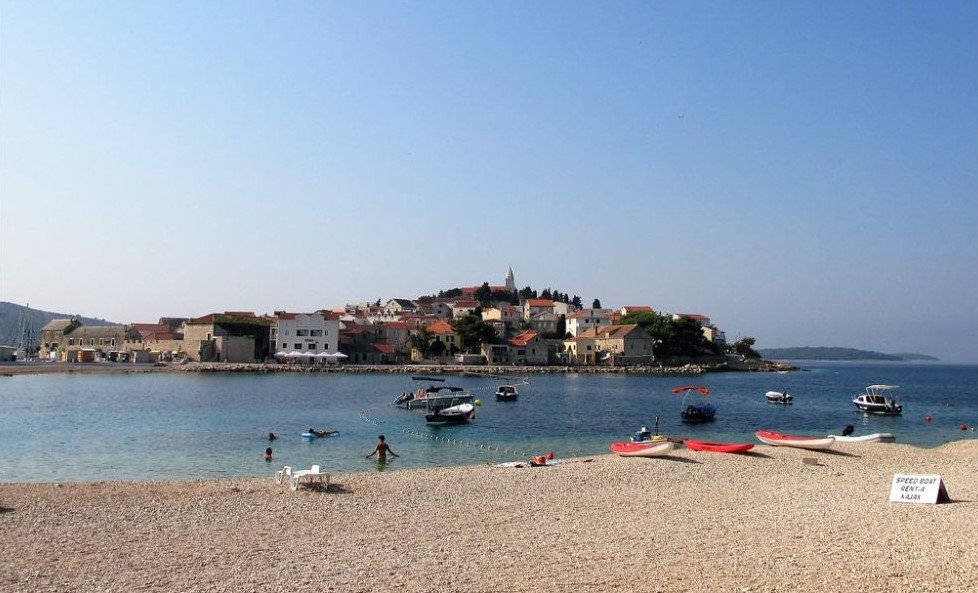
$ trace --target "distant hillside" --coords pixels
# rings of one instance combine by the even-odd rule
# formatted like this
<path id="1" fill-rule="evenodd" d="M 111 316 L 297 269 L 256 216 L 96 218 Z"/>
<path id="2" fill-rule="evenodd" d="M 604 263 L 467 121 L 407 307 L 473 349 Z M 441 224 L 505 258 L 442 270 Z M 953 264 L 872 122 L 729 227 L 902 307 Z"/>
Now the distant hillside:
<path id="1" fill-rule="evenodd" d="M 21 339 L 19 334 L 21 326 L 26 330 L 34 329 L 34 345 L 36 346 L 40 339 L 40 331 L 51 319 L 77 318 L 84 326 L 122 325 L 99 319 L 80 316 L 75 314 L 46 312 L 7 302 L 0 302 L 0 345 L 19 346 Z"/>
<path id="2" fill-rule="evenodd" d="M 790 348 L 758 349 L 758 353 L 765 359 L 782 360 L 849 361 L 935 361 L 939 359 L 928 355 L 911 353 L 886 354 L 878 352 L 838 347 L 794 347 Z"/>

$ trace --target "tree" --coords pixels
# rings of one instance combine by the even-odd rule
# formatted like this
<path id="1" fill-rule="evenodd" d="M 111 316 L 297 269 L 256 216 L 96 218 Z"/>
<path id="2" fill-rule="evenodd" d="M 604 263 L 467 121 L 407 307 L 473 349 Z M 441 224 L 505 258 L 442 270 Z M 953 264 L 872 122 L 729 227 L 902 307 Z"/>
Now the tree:
<path id="1" fill-rule="evenodd" d="M 731 348 L 733 352 L 739 355 L 751 358 L 761 358 L 760 354 L 753 349 L 755 342 L 755 338 L 751 337 L 745 337 L 731 345 Z"/>
<path id="2" fill-rule="evenodd" d="M 576 295 L 574 295 L 574 296 L 571 300 L 571 304 L 578 310 L 583 308 L 582 305 L 582 300 L 580 296 Z"/>
<path id="3" fill-rule="evenodd" d="M 479 302 L 487 305 L 491 302 L 491 298 L 492 292 L 488 282 L 484 282 L 475 292 L 473 296 Z"/>
<path id="4" fill-rule="evenodd" d="M 595 309 L 602 309 L 601 304 L 599 299 L 595 298 L 592 304 L 592 308 Z"/>
<path id="5" fill-rule="evenodd" d="M 482 344 L 487 342 L 491 342 L 494 337 L 495 333 L 491 325 L 487 324 L 480 315 L 469 313 L 458 319 L 454 325 L 455 334 L 458 334 L 465 350 L 472 352 L 478 352 Z"/>
<path id="6" fill-rule="evenodd" d="M 438 357 L 442 356 L 445 352 L 447 348 L 445 344 L 440 339 L 436 339 L 430 344 L 429 351 L 431 355 Z"/>
<path id="7" fill-rule="evenodd" d="M 410 335 L 410 342 L 412 347 L 420 351 L 423 357 L 427 357 L 431 349 L 432 343 L 434 339 L 434 335 L 430 333 L 426 327 L 422 327 L 417 333 Z"/>

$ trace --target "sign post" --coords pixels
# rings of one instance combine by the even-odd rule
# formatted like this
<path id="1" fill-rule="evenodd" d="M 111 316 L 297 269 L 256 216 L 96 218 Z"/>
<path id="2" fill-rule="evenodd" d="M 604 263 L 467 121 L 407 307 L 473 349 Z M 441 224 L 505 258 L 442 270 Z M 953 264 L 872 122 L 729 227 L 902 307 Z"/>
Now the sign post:
<path id="1" fill-rule="evenodd" d="M 932 504 L 950 502 L 950 498 L 947 492 L 940 475 L 921 475 L 895 474 L 891 486 L 889 501 L 894 502 L 925 504 Z"/>

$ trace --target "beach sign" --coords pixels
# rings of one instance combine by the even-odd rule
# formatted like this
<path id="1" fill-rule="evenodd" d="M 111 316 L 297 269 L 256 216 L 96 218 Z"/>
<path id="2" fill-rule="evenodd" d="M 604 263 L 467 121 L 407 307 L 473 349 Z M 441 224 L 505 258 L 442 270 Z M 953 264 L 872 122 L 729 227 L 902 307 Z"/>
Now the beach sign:
<path id="1" fill-rule="evenodd" d="M 931 504 L 951 502 L 940 475 L 919 475 L 895 474 L 891 486 L 889 501 L 896 502 L 926 504 Z"/>

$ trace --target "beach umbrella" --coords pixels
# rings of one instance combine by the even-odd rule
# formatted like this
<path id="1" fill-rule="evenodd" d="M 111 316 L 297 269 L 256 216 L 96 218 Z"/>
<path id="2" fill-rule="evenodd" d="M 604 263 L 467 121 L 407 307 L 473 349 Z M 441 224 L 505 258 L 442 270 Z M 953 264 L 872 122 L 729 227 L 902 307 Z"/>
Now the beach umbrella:
<path id="1" fill-rule="evenodd" d="M 331 355 L 333 357 L 337 359 L 342 359 L 347 358 L 349 357 L 341 352 L 337 351 L 337 352 Z"/>

